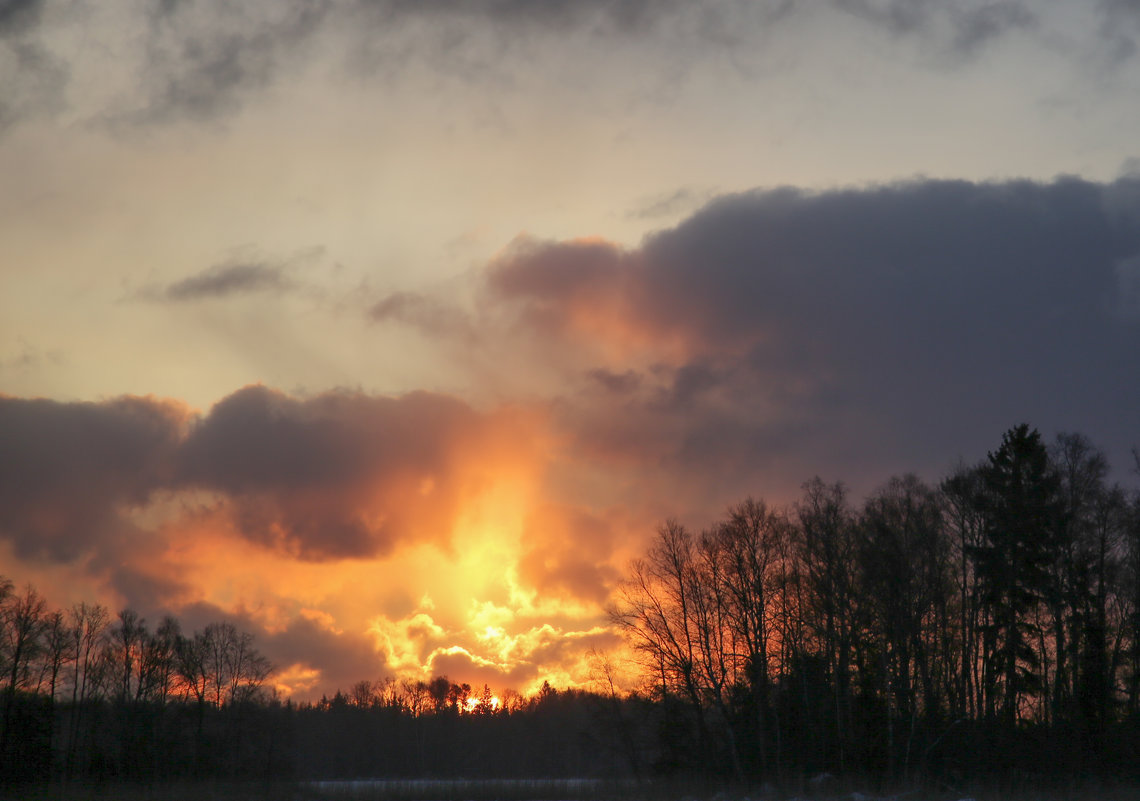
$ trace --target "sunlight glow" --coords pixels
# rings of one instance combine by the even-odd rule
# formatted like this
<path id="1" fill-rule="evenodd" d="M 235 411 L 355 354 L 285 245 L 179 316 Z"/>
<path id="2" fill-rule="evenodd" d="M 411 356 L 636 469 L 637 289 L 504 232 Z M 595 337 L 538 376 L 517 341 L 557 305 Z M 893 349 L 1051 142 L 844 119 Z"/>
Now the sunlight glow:
<path id="1" fill-rule="evenodd" d="M 313 689 L 321 679 L 321 671 L 304 665 L 299 662 L 276 671 L 272 677 L 274 689 L 281 696 L 288 697 L 300 693 L 304 693 Z"/>

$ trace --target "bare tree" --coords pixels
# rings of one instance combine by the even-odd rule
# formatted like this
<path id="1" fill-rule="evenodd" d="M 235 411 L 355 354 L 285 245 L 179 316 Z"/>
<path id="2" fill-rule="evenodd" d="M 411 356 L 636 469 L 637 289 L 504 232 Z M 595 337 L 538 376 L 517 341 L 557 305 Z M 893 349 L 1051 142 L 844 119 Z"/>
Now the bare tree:
<path id="1" fill-rule="evenodd" d="M 684 699 L 693 714 L 702 761 L 711 759 L 712 737 L 710 714 L 715 711 L 719 730 L 725 742 L 734 772 L 740 776 L 741 767 L 725 699 L 734 682 L 735 661 L 728 618 L 728 597 L 717 573 L 721 570 L 714 537 L 707 536 L 698 541 L 682 526 L 672 519 L 659 528 L 657 537 L 644 560 L 635 560 L 631 566 L 631 577 L 622 586 L 617 605 L 611 609 L 611 620 L 622 629 L 640 654 L 648 674 L 654 675 L 667 711 L 672 698 Z"/>
<path id="2" fill-rule="evenodd" d="M 149 635 L 147 630 L 145 620 L 136 612 L 129 608 L 121 611 L 118 616 L 119 623 L 110 629 L 106 649 L 106 659 L 109 669 L 112 686 L 107 689 L 117 699 L 122 702 L 139 700 L 145 685 L 142 679 L 145 646 Z"/>
<path id="3" fill-rule="evenodd" d="M 851 673 L 855 643 L 857 602 L 855 587 L 856 544 L 854 515 L 848 504 L 846 488 L 840 483 L 828 485 L 817 477 L 803 485 L 804 495 L 794 509 L 799 525 L 799 550 L 803 592 L 799 606 L 807 627 L 825 660 L 833 693 L 833 721 L 839 752 L 840 769 L 845 771 L 851 716 Z"/>
<path id="4" fill-rule="evenodd" d="M 859 584 L 867 621 L 882 663 L 880 681 L 888 717 L 888 757 L 904 777 L 910 769 L 914 738 L 919 715 L 939 717 L 942 711 L 940 674 L 945 668 L 940 657 L 938 632 L 948 625 L 947 603 L 950 592 L 949 550 L 942 526 L 942 506 L 936 493 L 913 475 L 892 479 L 866 501 L 860 520 Z M 905 747 L 895 741 L 889 722 L 896 717 L 908 723 Z"/>
<path id="5" fill-rule="evenodd" d="M 980 589 L 974 565 L 974 555 L 984 542 L 984 522 L 982 496 L 983 490 L 981 466 L 969 467 L 960 465 L 941 484 L 944 514 L 955 564 L 955 581 L 957 586 L 959 620 L 957 638 L 960 649 L 958 676 L 951 693 L 950 704 L 955 717 L 978 717 L 982 706 L 979 694 L 982 684 L 979 672 L 983 656 L 979 653 L 978 635 L 983 607 L 980 600 Z"/>
<path id="6" fill-rule="evenodd" d="M 253 647 L 253 634 L 238 631 L 232 623 L 210 623 L 202 632 L 196 633 L 190 638 L 178 638 L 175 651 L 178 675 L 184 688 L 184 694 L 203 704 L 208 702 L 219 708 L 227 704 L 242 702 L 253 699 L 272 670 L 270 662 Z"/>
<path id="7" fill-rule="evenodd" d="M 31 671 L 30 666 L 40 647 L 40 638 L 45 625 L 46 602 L 29 584 L 21 595 L 8 596 L 0 610 L 3 621 L 3 640 L 1 645 L 7 661 L 7 684 L 4 711 L 4 728 L 0 740 L 0 758 L 7 756 L 16 692 L 29 684 Z"/>
<path id="8" fill-rule="evenodd" d="M 197 632 L 189 637 L 180 636 L 176 641 L 175 654 L 176 675 L 181 689 L 182 699 L 195 701 L 200 709 L 208 702 L 210 688 L 207 664 L 208 643 L 205 635 L 201 632 Z"/>
<path id="9" fill-rule="evenodd" d="M 727 519 L 714 530 L 716 549 L 721 566 L 718 574 L 724 585 L 729 611 L 727 622 L 733 633 L 734 649 L 749 693 L 762 773 L 769 772 L 767 742 L 773 716 L 769 698 L 772 681 L 769 643 L 776 635 L 777 627 L 772 625 L 772 619 L 777 614 L 775 600 L 779 591 L 779 574 L 777 569 L 781 560 L 781 545 L 792 540 L 792 526 L 785 516 L 776 512 L 761 501 L 750 498 L 729 509 Z"/>
<path id="10" fill-rule="evenodd" d="M 399 681 L 399 695 L 402 707 L 414 717 L 418 717 L 426 711 L 426 707 L 429 696 L 427 683 L 421 680 L 415 680 L 404 678 Z"/>
<path id="11" fill-rule="evenodd" d="M 180 625 L 176 619 L 170 616 L 165 616 L 156 631 L 146 637 L 141 653 L 137 697 L 156 701 L 164 705 L 172 692 L 176 674 L 177 650 L 178 643 L 181 636 Z"/>
<path id="12" fill-rule="evenodd" d="M 73 635 L 64 613 L 58 609 L 47 615 L 44 626 L 43 647 L 43 657 L 41 665 L 40 677 L 37 683 L 37 689 L 42 693 L 46 682 L 46 695 L 55 703 L 60 676 L 65 664 L 71 660 L 70 647 Z"/>

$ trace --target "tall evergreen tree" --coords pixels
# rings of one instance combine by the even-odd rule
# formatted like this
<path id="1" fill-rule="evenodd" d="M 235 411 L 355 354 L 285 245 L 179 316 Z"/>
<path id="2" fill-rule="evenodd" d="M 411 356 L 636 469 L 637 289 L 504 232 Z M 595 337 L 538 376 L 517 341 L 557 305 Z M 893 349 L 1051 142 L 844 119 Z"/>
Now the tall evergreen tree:
<path id="1" fill-rule="evenodd" d="M 999 714 L 1007 724 L 1014 725 L 1021 715 L 1023 703 L 1042 692 L 1041 655 L 1033 645 L 1039 632 L 1034 612 L 1050 593 L 1052 555 L 1063 527 L 1063 504 L 1060 481 L 1038 432 L 1023 423 L 1005 432 L 1000 448 L 990 454 L 982 469 L 983 486 L 984 542 L 974 550 L 977 572 L 982 588 L 982 599 L 989 612 L 985 635 L 989 641 L 986 651 L 991 661 L 984 671 L 987 715 Z"/>

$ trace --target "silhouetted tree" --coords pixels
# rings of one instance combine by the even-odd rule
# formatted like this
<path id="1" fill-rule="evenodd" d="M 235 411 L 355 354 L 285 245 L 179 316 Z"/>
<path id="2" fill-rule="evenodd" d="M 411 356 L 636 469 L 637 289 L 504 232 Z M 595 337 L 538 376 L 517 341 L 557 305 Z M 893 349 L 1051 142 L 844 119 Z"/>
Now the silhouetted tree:
<path id="1" fill-rule="evenodd" d="M 45 626 L 46 602 L 29 584 L 21 595 L 8 595 L 0 606 L 0 616 L 2 620 L 0 648 L 7 668 L 7 684 L 4 703 L 3 732 L 0 736 L 0 759 L 7 758 L 13 738 L 12 734 L 16 696 L 19 689 L 28 687 L 31 677 L 31 665 L 41 645 L 40 638 Z M 11 585 L 5 580 L 0 580 L 0 585 Z"/>
<path id="2" fill-rule="evenodd" d="M 727 622 L 732 631 L 736 657 L 741 660 L 747 694 L 748 717 L 755 726 L 754 739 L 759 772 L 762 777 L 769 773 L 768 739 L 776 735 L 774 728 L 776 724 L 770 698 L 772 684 L 769 645 L 778 635 L 771 625 L 780 582 L 777 570 L 783 554 L 782 546 L 792 539 L 791 524 L 784 515 L 777 513 L 762 501 L 750 498 L 729 509 L 727 519 L 714 529 L 716 552 L 721 563 L 718 575 L 723 582 L 728 609 Z"/>
<path id="3" fill-rule="evenodd" d="M 954 578 L 958 595 L 958 623 L 957 640 L 960 650 L 959 664 L 956 680 L 952 686 L 948 703 L 955 718 L 978 718 L 982 709 L 980 665 L 982 661 L 978 641 L 982 616 L 981 590 L 975 567 L 975 558 L 985 540 L 985 522 L 983 498 L 984 488 L 982 465 L 972 467 L 958 466 L 941 484 L 945 524 L 954 562 Z"/>
<path id="4" fill-rule="evenodd" d="M 137 700 L 144 687 L 142 679 L 144 646 L 149 635 L 144 620 L 137 612 L 129 608 L 121 611 L 118 616 L 119 623 L 110 628 L 105 658 L 110 670 L 108 677 L 113 684 L 107 689 L 111 695 L 121 702 Z"/>
<path id="5" fill-rule="evenodd" d="M 850 746 L 852 706 L 851 674 L 854 651 L 857 645 L 856 552 L 856 519 L 848 504 L 846 488 L 840 483 L 828 485 L 817 477 L 803 485 L 803 495 L 795 507 L 803 588 L 801 608 L 804 622 L 826 669 L 825 680 L 831 687 L 830 726 L 827 720 L 818 720 L 820 729 L 833 731 L 839 768 L 846 771 L 846 754 Z M 808 672 L 800 671 L 801 692 L 807 693 Z M 809 737 L 815 727 L 809 724 Z M 801 650 L 801 659 L 809 653 Z"/>
<path id="6" fill-rule="evenodd" d="M 944 535 L 940 497 L 913 475 L 895 478 L 867 500 L 859 523 L 859 592 L 870 629 L 871 647 L 879 659 L 867 661 L 862 670 L 879 673 L 888 731 L 888 772 L 905 774 L 910 770 L 919 718 L 938 720 L 944 715 L 942 674 L 947 670 L 944 630 L 948 627 L 948 601 L 950 583 L 948 543 Z M 896 739 L 893 720 L 904 722 L 907 729 Z"/>
<path id="7" fill-rule="evenodd" d="M 647 674 L 654 677 L 668 716 L 671 702 L 678 713 L 677 700 L 683 700 L 695 723 L 699 764 L 713 765 L 709 726 L 701 670 L 706 661 L 701 652 L 702 645 L 710 644 L 710 638 L 701 630 L 703 602 L 696 597 L 704 590 L 698 576 L 695 538 L 682 525 L 670 519 L 660 529 L 644 560 L 635 560 L 631 566 L 631 577 L 621 586 L 619 603 L 611 611 L 611 620 L 625 632 L 642 658 Z M 686 715 L 674 714 L 664 725 L 679 730 L 685 726 Z"/>
<path id="8" fill-rule="evenodd" d="M 1041 665 L 1043 655 L 1034 648 L 1040 631 L 1034 612 L 1055 590 L 1050 567 L 1063 530 L 1061 484 L 1038 432 L 1023 423 L 1006 432 L 998 450 L 990 454 L 982 472 L 984 490 L 985 542 L 975 550 L 975 558 L 989 620 L 985 628 L 991 645 L 987 652 L 993 661 L 984 672 L 988 714 L 999 713 L 1009 727 L 1021 717 L 1022 703 L 1040 694 L 1043 688 Z"/>

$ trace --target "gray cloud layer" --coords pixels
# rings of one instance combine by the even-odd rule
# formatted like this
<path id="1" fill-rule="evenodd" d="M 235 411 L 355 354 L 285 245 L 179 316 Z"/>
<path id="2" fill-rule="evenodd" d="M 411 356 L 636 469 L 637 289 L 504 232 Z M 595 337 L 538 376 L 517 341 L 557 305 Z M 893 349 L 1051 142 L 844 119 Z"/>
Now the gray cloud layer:
<path id="1" fill-rule="evenodd" d="M 64 61 L 57 55 L 52 53 L 42 44 L 38 35 L 46 0 L 4 0 L 0 5 L 0 88 L 0 132 L 22 120 L 58 110 L 61 106 L 69 71 Z"/>
<path id="2" fill-rule="evenodd" d="M 463 80 L 487 78 L 502 84 L 522 64 L 532 70 L 536 44 L 549 38 L 586 49 L 654 40 L 668 43 L 670 69 L 734 51 L 740 56 L 758 48 L 756 40 L 791 18 L 820 13 L 817 6 L 786 1 L 704 0 L 696 3 L 598 0 L 432 0 L 426 3 L 409 0 L 286 0 L 282 2 L 194 3 L 169 0 L 150 5 L 142 20 L 126 5 L 104 5 L 99 11 L 115 18 L 105 29 L 118 31 L 141 25 L 138 35 L 119 43 L 103 42 L 85 52 L 130 48 L 120 59 L 136 65 L 122 97 L 94 114 L 114 127 L 171 123 L 186 120 L 215 123 L 239 112 L 251 98 L 270 90 L 285 76 L 296 76 L 309 67 L 331 68 L 337 80 L 348 74 L 367 80 L 390 77 L 412 68 L 448 73 Z M 1041 20 L 1028 4 L 1011 0 L 946 4 L 923 0 L 833 0 L 829 7 L 895 37 L 916 37 L 925 49 L 961 60 L 1013 32 L 1037 29 Z M 42 13 L 50 0 L 13 0 L 0 6 L 0 77 L 9 89 L 0 110 L 0 126 L 61 106 L 70 73 L 90 72 L 91 65 L 77 61 L 84 56 L 45 46 L 44 27 L 94 12 L 81 1 L 77 7 L 49 15 Z M 1102 35 L 1122 62 L 1136 50 L 1135 9 L 1120 0 L 1105 0 L 1092 11 L 1103 21 Z"/>
<path id="3" fill-rule="evenodd" d="M 583 348 L 615 337 L 683 347 L 683 357 L 663 357 L 654 364 L 606 364 L 590 371 L 583 397 L 562 407 L 590 452 L 620 458 L 639 453 L 683 470 L 752 480 L 784 464 L 798 482 L 815 471 L 833 471 L 858 484 L 863 474 L 918 469 L 939 471 L 959 456 L 977 458 L 1007 426 L 1025 418 L 1045 429 L 1076 428 L 1113 450 L 1140 442 L 1135 411 L 1140 404 L 1140 305 L 1136 302 L 1140 259 L 1140 183 L 1128 180 L 1106 185 L 1065 178 L 1050 184 L 931 181 L 813 194 L 785 188 L 720 198 L 674 229 L 658 233 L 633 252 L 598 243 L 524 243 L 490 268 L 487 287 L 500 309 L 533 333 Z"/>

